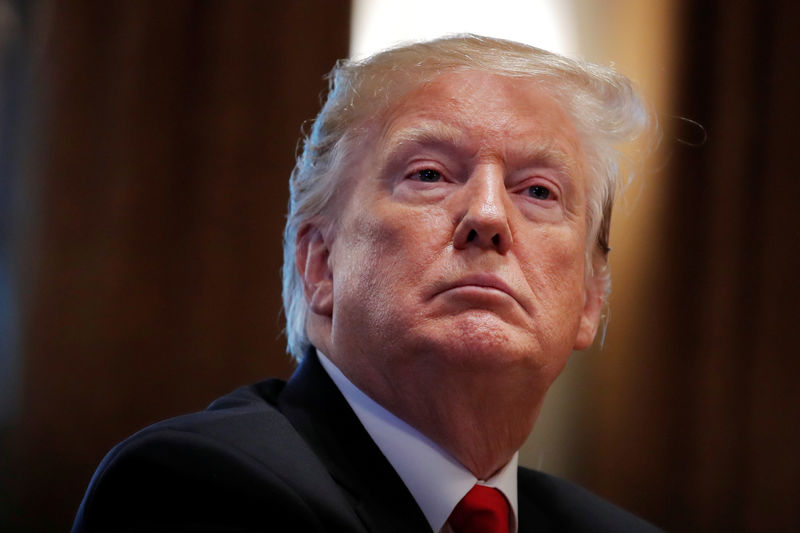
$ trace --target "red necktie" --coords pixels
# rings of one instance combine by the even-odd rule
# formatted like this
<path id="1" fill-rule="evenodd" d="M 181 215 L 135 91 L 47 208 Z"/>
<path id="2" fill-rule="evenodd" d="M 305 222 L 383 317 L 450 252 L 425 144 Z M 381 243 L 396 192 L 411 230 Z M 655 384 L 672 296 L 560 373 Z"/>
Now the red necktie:
<path id="1" fill-rule="evenodd" d="M 475 485 L 462 499 L 457 505 L 449 517 L 448 522 L 455 533 L 509 533 L 509 505 L 503 494 L 497 489 L 481 485 Z"/>

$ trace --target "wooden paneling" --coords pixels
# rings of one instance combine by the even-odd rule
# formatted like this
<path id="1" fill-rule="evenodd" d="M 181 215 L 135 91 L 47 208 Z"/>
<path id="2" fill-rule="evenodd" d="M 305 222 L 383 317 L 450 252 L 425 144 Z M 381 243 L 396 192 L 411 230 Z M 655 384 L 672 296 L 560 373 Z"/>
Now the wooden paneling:
<path id="1" fill-rule="evenodd" d="M 272 375 L 289 375 L 292 365 L 283 348 L 280 294 L 281 236 L 288 196 L 288 179 L 302 122 L 317 113 L 325 75 L 336 59 L 348 55 L 349 3 L 308 0 L 287 2 L 161 1 L 39 3 L 41 56 L 33 67 L 37 95 L 31 170 L 26 182 L 30 200 L 25 233 L 30 236 L 24 262 L 22 354 L 24 367 L 22 423 L 16 438 L 18 482 L 22 484 L 19 520 L 29 529 L 66 530 L 95 466 L 113 444 L 144 425 L 177 413 L 202 409 L 217 396 L 233 388 Z"/>

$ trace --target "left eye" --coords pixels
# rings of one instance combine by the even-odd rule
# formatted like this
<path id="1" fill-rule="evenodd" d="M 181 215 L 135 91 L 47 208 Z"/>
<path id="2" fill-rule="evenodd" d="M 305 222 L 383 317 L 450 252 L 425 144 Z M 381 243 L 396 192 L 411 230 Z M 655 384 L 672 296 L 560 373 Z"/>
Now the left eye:
<path id="1" fill-rule="evenodd" d="M 418 177 L 419 181 L 426 182 L 436 182 L 440 181 L 442 177 L 441 173 L 435 170 L 431 169 L 424 169 L 415 173 L 415 176 Z"/>
<path id="2" fill-rule="evenodd" d="M 527 192 L 531 197 L 536 199 L 545 200 L 549 199 L 551 195 L 551 191 L 547 187 L 540 185 L 535 185 L 527 188 Z"/>

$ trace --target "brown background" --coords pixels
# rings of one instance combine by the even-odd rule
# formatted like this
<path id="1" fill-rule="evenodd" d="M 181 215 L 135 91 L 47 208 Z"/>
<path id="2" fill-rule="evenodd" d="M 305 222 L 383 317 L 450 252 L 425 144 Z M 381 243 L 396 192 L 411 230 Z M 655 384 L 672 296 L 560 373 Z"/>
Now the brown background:
<path id="1" fill-rule="evenodd" d="M 19 162 L 2 176 L 6 198 L 2 246 L 13 275 L 20 387 L 15 410 L 0 429 L 0 528 L 4 531 L 54 531 L 67 529 L 94 468 L 110 446 L 141 426 L 170 415 L 198 409 L 237 385 L 292 371 L 280 334 L 280 236 L 287 198 L 286 187 L 301 123 L 315 114 L 327 69 L 348 51 L 348 3 L 302 0 L 275 7 L 274 1 L 8 2 L 20 15 L 15 45 L 0 51 L 25 67 L 4 73 L 4 147 L 14 146 Z M 796 166 L 798 67 L 797 3 L 718 0 L 680 4 L 675 45 L 674 115 L 703 123 L 709 141 L 698 146 L 697 129 L 670 125 L 664 143 L 664 207 L 659 213 L 637 314 L 624 322 L 612 320 L 604 351 L 615 354 L 608 365 L 597 367 L 586 387 L 581 462 L 575 480 L 672 531 L 800 530 L 800 431 L 798 421 L 800 361 L 793 337 L 798 321 L 800 242 L 797 206 L 800 188 Z M 23 119 L 8 106 L 17 86 Z"/>

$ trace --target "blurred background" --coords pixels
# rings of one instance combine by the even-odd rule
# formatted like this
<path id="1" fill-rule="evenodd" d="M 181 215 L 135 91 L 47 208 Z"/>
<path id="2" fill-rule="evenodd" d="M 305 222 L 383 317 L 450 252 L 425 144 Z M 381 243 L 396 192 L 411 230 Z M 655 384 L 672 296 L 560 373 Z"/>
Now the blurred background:
<path id="1" fill-rule="evenodd" d="M 514 39 L 617 67 L 637 83 L 658 113 L 664 139 L 617 204 L 611 242 L 613 282 L 608 326 L 603 345 L 575 355 L 549 395 L 543 414 L 521 456 L 524 464 L 562 475 L 672 531 L 800 531 L 800 356 L 793 334 L 800 318 L 800 239 L 797 149 L 800 37 L 800 3 L 789 1 L 567 0 L 460 2 L 295 0 L 290 2 L 174 0 L 169 2 L 138 0 L 59 2 L 51 0 L 0 0 L 0 531 L 67 531 L 94 469 L 110 446 L 143 426 L 171 415 L 198 410 L 236 386 L 293 371 L 281 334 L 279 269 L 287 187 L 301 125 L 316 114 L 326 83 L 323 77 L 337 58 L 362 55 L 402 40 L 465 30 Z"/>

